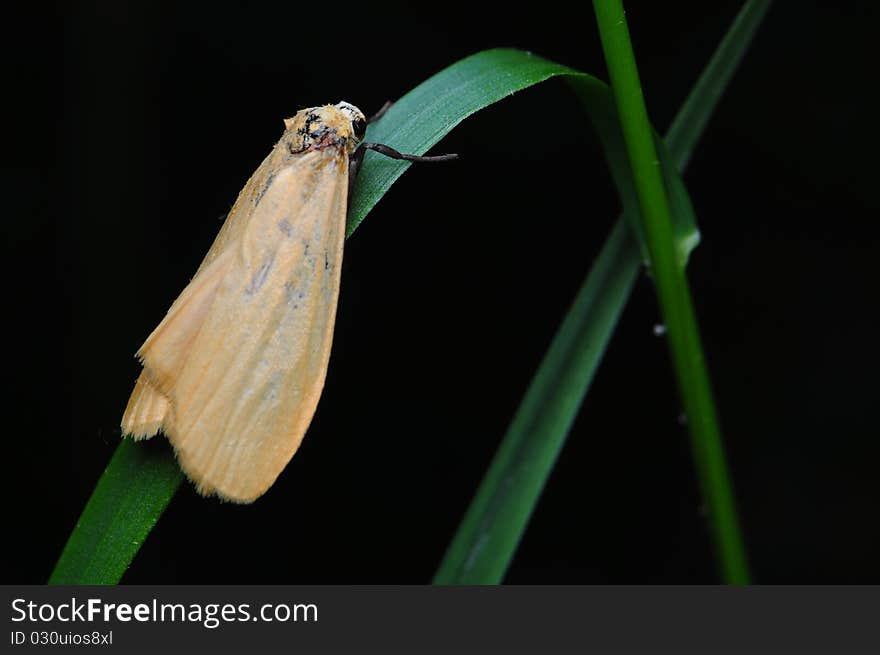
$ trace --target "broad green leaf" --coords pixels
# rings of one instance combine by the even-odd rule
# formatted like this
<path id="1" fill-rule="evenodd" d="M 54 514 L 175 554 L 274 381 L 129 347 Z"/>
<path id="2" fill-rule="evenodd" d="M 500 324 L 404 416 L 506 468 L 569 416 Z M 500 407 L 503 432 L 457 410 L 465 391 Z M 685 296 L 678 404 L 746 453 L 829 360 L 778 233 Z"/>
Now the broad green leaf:
<path id="1" fill-rule="evenodd" d="M 498 584 L 503 579 L 558 454 L 592 381 L 630 292 L 640 263 L 639 246 L 624 227 L 633 223 L 636 204 L 632 195 L 621 217 L 613 229 L 545 355 L 480 486 L 441 563 L 433 581 L 438 584 Z M 690 210 L 686 194 L 680 195 L 681 187 L 671 184 L 670 160 L 683 171 L 722 93 L 747 49 L 770 4 L 769 0 L 749 0 L 742 8 L 674 120 L 666 138 L 670 154 L 663 157 L 663 174 L 671 193 L 674 216 Z M 682 241 L 690 236 L 678 232 L 679 252 L 688 252 L 697 243 Z M 628 166 L 620 166 L 615 175 L 619 190 Z M 595 125 L 600 136 L 617 127 L 612 119 L 609 126 Z M 632 185 L 627 185 L 624 192 L 633 194 Z"/>

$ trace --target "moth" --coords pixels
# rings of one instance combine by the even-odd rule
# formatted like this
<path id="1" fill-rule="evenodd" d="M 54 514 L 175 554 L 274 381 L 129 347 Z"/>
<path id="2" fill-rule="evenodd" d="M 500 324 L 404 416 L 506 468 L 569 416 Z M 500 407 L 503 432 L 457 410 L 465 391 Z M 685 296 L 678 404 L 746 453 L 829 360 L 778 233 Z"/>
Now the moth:
<path id="1" fill-rule="evenodd" d="M 121 420 L 122 434 L 136 440 L 151 438 L 161 430 L 173 445 L 179 464 L 200 493 L 242 503 L 252 502 L 271 486 L 297 450 L 315 413 L 328 367 L 339 290 L 348 199 L 351 185 L 366 149 L 407 161 L 445 161 L 457 155 L 427 157 L 403 154 L 386 145 L 363 142 L 367 122 L 361 110 L 346 102 L 301 110 L 286 121 L 283 136 L 242 189 L 198 271 L 136 354 L 143 367 Z"/>

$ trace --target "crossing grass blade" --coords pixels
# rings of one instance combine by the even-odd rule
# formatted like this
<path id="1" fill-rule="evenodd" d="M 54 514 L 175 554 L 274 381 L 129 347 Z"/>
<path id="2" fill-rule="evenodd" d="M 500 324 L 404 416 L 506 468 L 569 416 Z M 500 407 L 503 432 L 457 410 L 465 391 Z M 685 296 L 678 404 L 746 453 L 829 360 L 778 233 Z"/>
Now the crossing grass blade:
<path id="1" fill-rule="evenodd" d="M 707 510 L 709 525 L 721 571 L 726 582 L 743 585 L 749 581 L 748 566 L 727 465 L 707 367 L 687 278 L 677 256 L 673 225 L 676 210 L 665 179 L 656 165 L 660 152 L 650 125 L 624 11 L 621 0 L 594 0 L 593 4 L 613 89 L 640 210 L 640 219 L 661 314 L 665 325 L 674 371 L 686 417 L 696 468 Z"/>
<path id="2" fill-rule="evenodd" d="M 630 292 L 641 261 L 640 247 L 627 228 L 637 219 L 631 201 L 614 227 L 548 349 L 475 496 L 447 550 L 433 581 L 437 584 L 496 584 L 502 581 L 567 434 L 598 367 Z M 673 121 L 665 140 L 674 167 L 683 171 L 714 110 L 769 8 L 770 0 L 750 0 L 744 4 Z M 680 230 L 677 234 L 679 253 L 687 253 L 696 243 Z M 612 125 L 595 125 L 601 137 L 614 129 Z M 632 195 L 632 186 L 625 190 Z"/>

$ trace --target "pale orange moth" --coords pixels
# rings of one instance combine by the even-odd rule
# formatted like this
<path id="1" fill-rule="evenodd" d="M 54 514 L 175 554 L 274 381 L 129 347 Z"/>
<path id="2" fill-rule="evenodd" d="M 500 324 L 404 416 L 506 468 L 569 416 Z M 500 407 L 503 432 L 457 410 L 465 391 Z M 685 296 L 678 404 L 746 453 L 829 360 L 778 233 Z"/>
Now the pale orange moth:
<path id="1" fill-rule="evenodd" d="M 453 159 L 455 155 L 428 157 L 401 154 L 387 146 L 363 142 L 367 122 L 362 112 L 351 104 L 341 103 L 305 109 L 286 121 L 283 136 L 243 188 L 198 271 L 136 354 L 143 366 L 122 419 L 122 433 L 139 441 L 163 431 L 175 450 L 180 465 L 200 493 L 242 503 L 252 502 L 271 486 L 297 450 L 315 412 L 327 372 L 338 297 L 349 188 L 366 148 L 394 158 L 420 162 Z"/>

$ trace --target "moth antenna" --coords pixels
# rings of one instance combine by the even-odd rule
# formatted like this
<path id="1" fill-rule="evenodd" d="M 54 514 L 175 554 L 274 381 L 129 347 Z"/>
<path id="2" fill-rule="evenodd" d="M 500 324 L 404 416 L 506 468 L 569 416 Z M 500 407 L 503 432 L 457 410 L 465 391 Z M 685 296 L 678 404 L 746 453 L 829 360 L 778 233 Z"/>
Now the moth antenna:
<path id="1" fill-rule="evenodd" d="M 454 153 L 432 156 L 421 156 L 401 153 L 387 145 L 375 143 L 364 142 L 360 146 L 365 149 L 370 149 L 390 158 L 399 160 L 403 160 L 413 162 L 431 162 L 450 161 L 458 159 L 459 155 Z"/>

